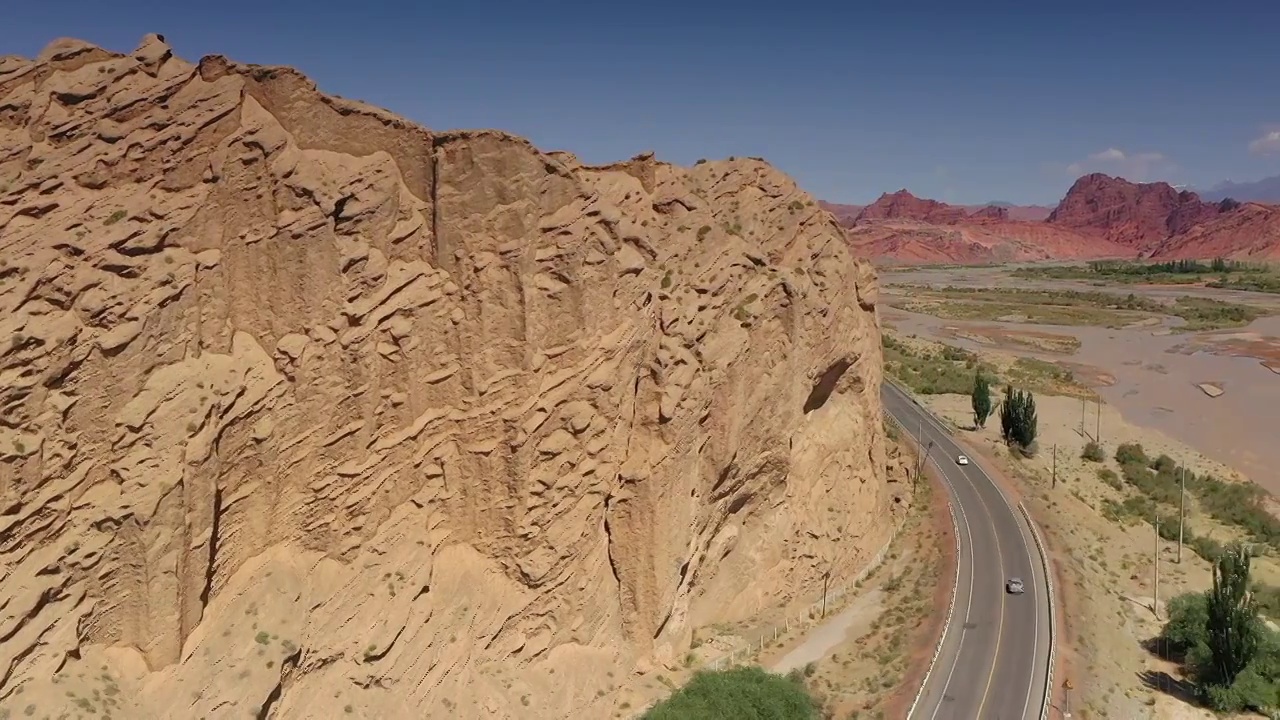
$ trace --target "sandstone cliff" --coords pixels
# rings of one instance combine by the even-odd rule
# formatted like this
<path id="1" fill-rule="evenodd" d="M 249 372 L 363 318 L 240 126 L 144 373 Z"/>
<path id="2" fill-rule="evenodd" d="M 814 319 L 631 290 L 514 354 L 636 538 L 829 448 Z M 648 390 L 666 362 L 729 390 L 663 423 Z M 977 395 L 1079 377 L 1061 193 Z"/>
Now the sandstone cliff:
<path id="1" fill-rule="evenodd" d="M 174 55 L 161 37 L 151 36 L 127 56 L 68 40 L 53 43 L 36 60 L 0 59 L 0 451 L 0 708 L 45 717 L 68 711 L 121 718 L 611 717 L 636 675 L 683 656 L 693 627 L 746 618 L 760 608 L 810 600 L 824 570 L 852 574 L 887 538 L 901 497 L 882 434 L 875 274 L 850 256 L 837 225 L 787 178 L 760 161 L 708 162 L 686 170 L 645 157 L 593 168 L 498 132 L 432 132 L 369 106 L 325 96 L 296 71 L 206 57 L 196 66 Z"/>

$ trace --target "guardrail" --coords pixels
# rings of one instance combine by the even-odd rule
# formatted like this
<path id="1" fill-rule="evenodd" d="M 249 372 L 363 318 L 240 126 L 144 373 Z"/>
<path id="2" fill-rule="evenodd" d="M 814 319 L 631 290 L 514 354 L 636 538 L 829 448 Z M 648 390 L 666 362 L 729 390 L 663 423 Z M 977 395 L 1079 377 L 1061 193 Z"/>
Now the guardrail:
<path id="1" fill-rule="evenodd" d="M 907 719 L 912 716 L 923 697 L 924 691 L 939 658 L 953 619 L 955 606 L 957 598 L 960 573 L 960 534 L 954 505 L 948 498 L 947 503 L 956 547 L 955 569 L 946 619 L 925 675 L 907 713 Z M 886 412 L 886 416 L 901 432 L 909 434 L 902 424 Z M 916 447 L 916 453 L 920 452 L 919 444 L 921 439 L 913 437 Z M 921 464 L 922 470 L 926 466 Z"/>
<path id="2" fill-rule="evenodd" d="M 946 619 L 925 675 L 908 711 L 907 718 L 912 716 L 923 697 L 924 692 L 941 652 L 952 622 L 956 603 L 960 578 L 960 538 L 954 506 L 948 503 L 956 549 L 955 570 Z"/>
<path id="3" fill-rule="evenodd" d="M 1043 720 L 1048 720 L 1053 697 L 1053 677 L 1057 651 L 1056 647 L 1057 635 L 1053 572 L 1045 543 L 1036 524 L 1023 504 L 1019 502 L 1018 507 L 1029 527 L 1041 561 L 1046 580 L 1047 600 L 1050 618 L 1049 627 L 1049 656 L 1046 676 L 1044 697 L 1039 717 Z M 907 716 L 910 718 L 922 696 L 946 636 L 946 632 L 950 625 L 959 573 L 959 553 L 957 549 L 957 574 L 956 583 L 953 587 L 951 607 L 948 612 L 948 618 L 929 668 Z M 940 419 L 929 410 L 910 392 L 888 378 L 883 381 L 892 385 L 931 419 L 937 421 L 941 425 Z M 954 506 L 951 506 L 953 529 L 957 534 L 957 548 L 959 548 L 958 532 Z M 901 424 L 894 422 L 901 428 Z"/>
<path id="4" fill-rule="evenodd" d="M 1042 539 L 1038 528 L 1024 504 L 1020 502 L 1018 507 L 1031 530 L 1035 544 L 1040 555 L 1045 574 L 1049 612 L 1049 660 L 1045 683 L 1045 693 L 1040 716 L 1041 720 L 1048 720 L 1053 694 L 1053 676 L 1056 657 L 1056 619 L 1053 572 L 1046 545 Z"/>

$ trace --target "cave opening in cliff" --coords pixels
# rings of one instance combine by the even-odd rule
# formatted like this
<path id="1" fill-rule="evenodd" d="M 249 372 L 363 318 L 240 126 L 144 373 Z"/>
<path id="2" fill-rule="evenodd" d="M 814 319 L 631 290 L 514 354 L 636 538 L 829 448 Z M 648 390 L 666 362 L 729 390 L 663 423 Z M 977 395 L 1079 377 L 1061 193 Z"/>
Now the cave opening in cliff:
<path id="1" fill-rule="evenodd" d="M 827 401 L 844 374 L 853 365 L 848 359 L 842 358 L 825 370 L 813 387 L 804 405 L 803 412 L 807 414 L 822 407 Z"/>

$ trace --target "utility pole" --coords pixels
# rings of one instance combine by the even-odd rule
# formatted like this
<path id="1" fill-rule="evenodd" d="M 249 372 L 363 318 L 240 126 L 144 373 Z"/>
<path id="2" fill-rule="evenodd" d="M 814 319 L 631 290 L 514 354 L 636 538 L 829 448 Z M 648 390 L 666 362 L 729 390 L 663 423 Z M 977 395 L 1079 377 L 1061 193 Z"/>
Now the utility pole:
<path id="1" fill-rule="evenodd" d="M 1100 399 L 1100 395 L 1095 394 L 1096 405 L 1097 409 L 1097 416 L 1095 434 L 1094 440 L 1100 444 L 1101 443 L 1100 428 L 1100 418 L 1101 414 Z"/>
<path id="2" fill-rule="evenodd" d="M 1052 480 L 1051 489 L 1056 489 L 1056 468 L 1057 452 L 1056 445 L 1054 443 L 1053 448 Z"/>
<path id="3" fill-rule="evenodd" d="M 825 619 L 827 604 L 827 597 L 828 583 L 830 575 L 829 571 L 823 574 L 824 584 L 822 604 L 822 610 L 821 617 Z"/>
<path id="4" fill-rule="evenodd" d="M 1181 564 L 1184 533 L 1185 515 L 1185 468 L 1180 467 L 1179 479 L 1180 481 L 1180 510 L 1178 539 L 1177 558 L 1177 564 Z"/>
<path id="5" fill-rule="evenodd" d="M 1082 405 L 1081 406 L 1082 411 L 1080 429 L 1080 433 L 1082 437 L 1086 437 L 1085 426 L 1086 401 L 1082 396 L 1081 401 Z"/>
<path id="6" fill-rule="evenodd" d="M 1155 533 L 1154 552 L 1154 572 L 1153 595 L 1153 603 L 1152 608 L 1157 620 L 1160 616 L 1159 607 L 1159 539 L 1160 541 L 1159 531 L 1160 519 L 1158 509 L 1155 513 L 1154 524 Z"/>

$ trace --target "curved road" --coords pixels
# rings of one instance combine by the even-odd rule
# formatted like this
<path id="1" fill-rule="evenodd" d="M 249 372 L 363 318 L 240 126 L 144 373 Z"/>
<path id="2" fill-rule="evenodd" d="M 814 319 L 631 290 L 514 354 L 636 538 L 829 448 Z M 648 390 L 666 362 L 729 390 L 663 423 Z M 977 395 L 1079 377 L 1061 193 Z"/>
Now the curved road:
<path id="1" fill-rule="evenodd" d="M 884 406 L 907 433 L 922 441 L 921 448 L 933 444 L 929 457 L 944 476 L 959 535 L 959 580 L 951 622 L 942 642 L 942 648 L 925 681 L 923 692 L 909 720 L 1032 720 L 1041 717 L 1049 659 L 1050 622 L 1045 573 L 1031 533 L 1018 511 L 978 464 L 957 465 L 957 454 L 971 454 L 954 441 L 947 430 L 902 391 L 887 381 L 881 386 Z M 1004 584 L 1008 577 L 1021 577 L 1027 590 L 1023 595 L 1007 595 Z"/>

